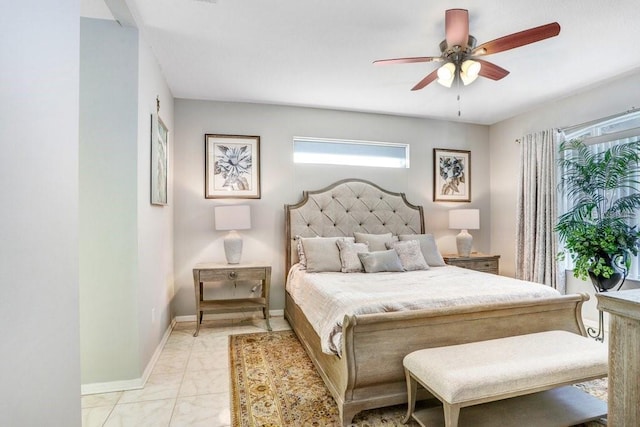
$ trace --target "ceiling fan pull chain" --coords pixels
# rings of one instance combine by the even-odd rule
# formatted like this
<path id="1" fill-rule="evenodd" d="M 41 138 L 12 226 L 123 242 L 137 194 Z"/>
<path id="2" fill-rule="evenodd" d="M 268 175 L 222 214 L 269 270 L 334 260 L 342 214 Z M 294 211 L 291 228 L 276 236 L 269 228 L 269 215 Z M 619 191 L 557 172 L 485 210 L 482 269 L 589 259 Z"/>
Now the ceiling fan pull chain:
<path id="1" fill-rule="evenodd" d="M 458 109 L 458 117 L 462 116 L 461 115 L 460 100 L 460 79 L 458 79 L 457 84 L 458 93 L 457 97 Z"/>

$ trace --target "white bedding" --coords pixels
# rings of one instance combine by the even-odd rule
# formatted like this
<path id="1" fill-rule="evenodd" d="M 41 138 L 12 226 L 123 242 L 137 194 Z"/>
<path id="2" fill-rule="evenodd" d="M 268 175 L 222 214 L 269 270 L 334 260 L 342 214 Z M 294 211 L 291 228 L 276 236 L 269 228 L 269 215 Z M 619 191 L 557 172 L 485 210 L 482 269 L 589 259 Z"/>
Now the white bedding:
<path id="1" fill-rule="evenodd" d="M 531 300 L 561 295 L 555 290 L 547 286 L 491 274 L 478 272 L 453 266 L 435 267 L 428 270 L 394 273 L 308 273 L 295 264 L 289 272 L 286 288 L 294 300 L 302 310 L 320 338 L 323 352 L 330 354 L 341 354 L 342 323 L 345 315 L 411 310 L 440 307 L 464 306 L 500 302 Z"/>

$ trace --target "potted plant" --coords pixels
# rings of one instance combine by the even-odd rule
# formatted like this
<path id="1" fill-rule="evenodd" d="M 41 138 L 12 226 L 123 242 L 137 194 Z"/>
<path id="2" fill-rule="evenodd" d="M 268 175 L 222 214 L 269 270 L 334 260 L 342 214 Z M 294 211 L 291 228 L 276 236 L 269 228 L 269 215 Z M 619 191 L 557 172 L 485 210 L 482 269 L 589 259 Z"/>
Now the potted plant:
<path id="1" fill-rule="evenodd" d="M 601 153 L 596 153 L 579 140 L 571 140 L 561 144 L 559 162 L 563 172 L 560 182 L 560 187 L 566 195 L 572 207 L 559 218 L 556 229 L 565 248 L 574 261 L 574 276 L 583 279 L 590 278 L 597 291 L 606 291 L 623 282 L 630 267 L 632 256 L 636 256 L 640 247 L 640 233 L 631 222 L 640 207 L 640 183 L 637 178 L 640 174 L 640 141 L 615 145 Z M 558 255 L 564 257 L 564 252 Z"/>

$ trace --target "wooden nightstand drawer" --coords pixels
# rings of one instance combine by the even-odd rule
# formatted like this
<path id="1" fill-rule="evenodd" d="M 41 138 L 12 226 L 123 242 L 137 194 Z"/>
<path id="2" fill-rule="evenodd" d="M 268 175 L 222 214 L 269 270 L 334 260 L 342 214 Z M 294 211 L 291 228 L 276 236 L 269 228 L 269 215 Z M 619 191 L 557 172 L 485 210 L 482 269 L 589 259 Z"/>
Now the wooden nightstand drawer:
<path id="1" fill-rule="evenodd" d="M 246 268 L 238 269 L 228 268 L 230 269 L 208 270 L 201 270 L 199 273 L 199 280 L 202 282 L 229 281 L 258 280 L 264 280 L 267 274 L 265 268 Z"/>
<path id="2" fill-rule="evenodd" d="M 477 271 L 495 274 L 499 274 L 499 260 L 500 256 L 496 255 L 495 256 L 479 254 L 473 254 L 469 257 L 459 257 L 455 255 L 442 256 L 447 264 L 463 268 L 471 269 Z"/>

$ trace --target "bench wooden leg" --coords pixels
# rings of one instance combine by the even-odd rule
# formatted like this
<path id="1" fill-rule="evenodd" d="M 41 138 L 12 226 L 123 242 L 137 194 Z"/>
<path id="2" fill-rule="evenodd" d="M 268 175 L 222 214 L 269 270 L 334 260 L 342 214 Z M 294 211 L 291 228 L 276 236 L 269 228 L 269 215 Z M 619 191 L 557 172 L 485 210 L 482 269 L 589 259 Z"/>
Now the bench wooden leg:
<path id="1" fill-rule="evenodd" d="M 416 398 L 417 388 L 417 382 L 415 378 L 413 378 L 409 371 L 405 368 L 405 372 L 407 387 L 407 391 L 408 407 L 406 417 L 402 420 L 403 424 L 408 423 L 411 418 L 411 416 L 415 409 Z"/>
<path id="2" fill-rule="evenodd" d="M 353 419 L 358 412 L 361 412 L 357 409 L 341 406 L 339 406 L 339 416 L 342 422 L 342 427 L 348 427 L 353 426 Z"/>
<path id="3" fill-rule="evenodd" d="M 445 421 L 445 427 L 457 427 L 459 419 L 460 407 L 459 405 L 454 405 L 443 402 L 444 415 Z"/>

